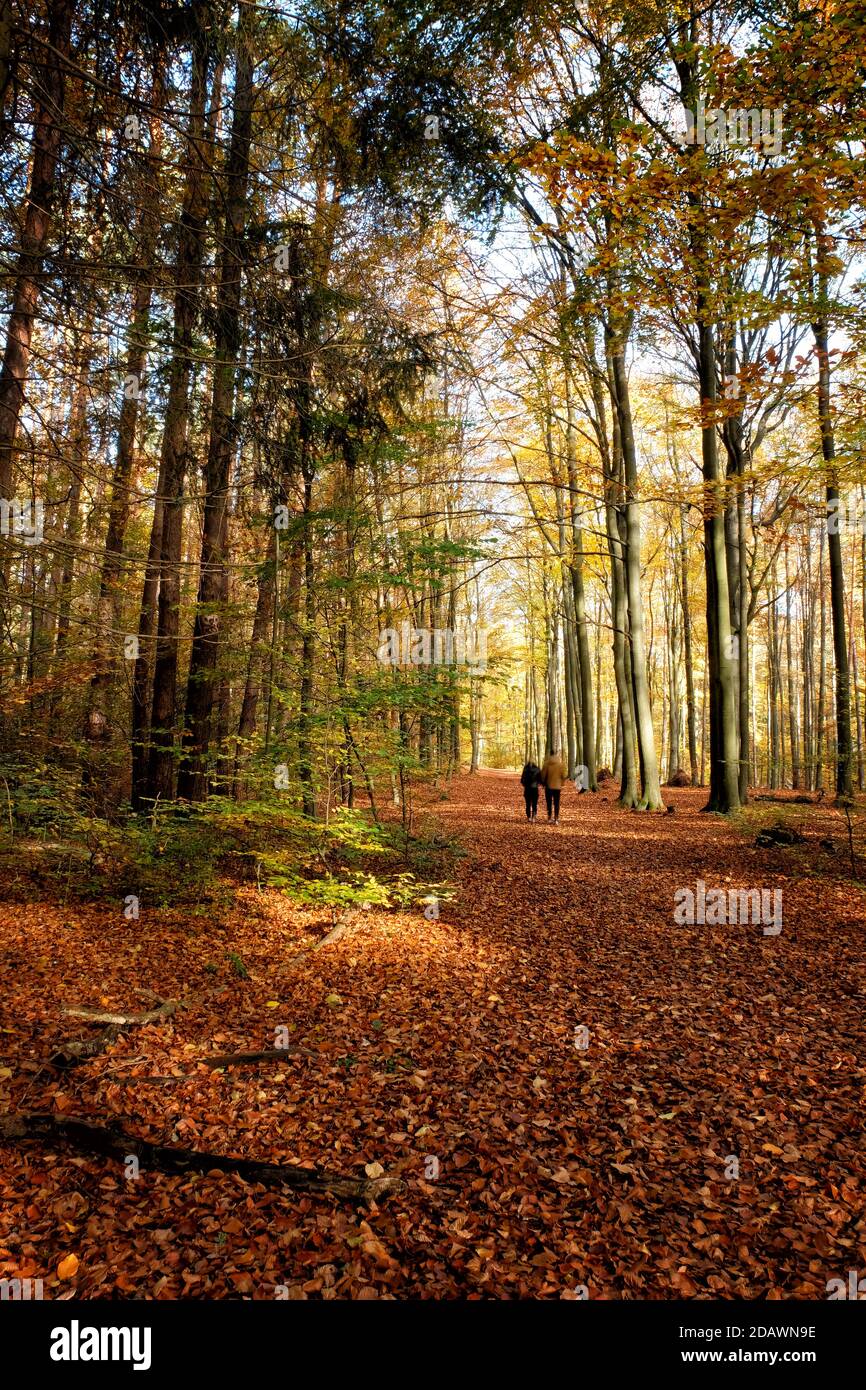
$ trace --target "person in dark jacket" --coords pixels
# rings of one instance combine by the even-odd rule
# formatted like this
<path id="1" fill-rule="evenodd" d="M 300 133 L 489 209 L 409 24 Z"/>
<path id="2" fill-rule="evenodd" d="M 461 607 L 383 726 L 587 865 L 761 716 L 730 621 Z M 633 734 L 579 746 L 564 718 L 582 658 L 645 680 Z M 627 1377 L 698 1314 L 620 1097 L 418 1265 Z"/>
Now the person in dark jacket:
<path id="1" fill-rule="evenodd" d="M 526 816 L 529 821 L 535 821 L 537 816 L 541 770 L 534 762 L 528 760 L 524 767 L 521 777 L 521 784 L 523 788 L 526 811 Z"/>

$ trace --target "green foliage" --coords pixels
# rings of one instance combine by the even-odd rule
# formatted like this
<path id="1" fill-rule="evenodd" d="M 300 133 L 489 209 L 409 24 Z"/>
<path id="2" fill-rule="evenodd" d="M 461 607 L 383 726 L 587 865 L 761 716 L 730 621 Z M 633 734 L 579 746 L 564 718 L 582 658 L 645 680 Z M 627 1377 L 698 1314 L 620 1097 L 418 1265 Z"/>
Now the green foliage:
<path id="1" fill-rule="evenodd" d="M 47 765 L 29 767 L 8 763 L 0 766 L 0 794 L 7 802 L 0 858 L 9 885 L 20 880 L 30 894 L 42 881 L 52 891 L 82 899 L 116 898 L 121 887 L 160 909 L 191 904 L 196 912 L 229 906 L 237 879 L 254 877 L 258 885 L 278 889 L 299 904 L 337 908 L 365 906 L 408 910 L 435 896 L 445 899 L 444 874 L 460 848 L 428 826 L 413 836 L 398 824 L 378 824 L 368 813 L 339 807 L 325 824 L 314 822 L 275 799 L 240 802 L 216 797 L 203 804 L 167 804 L 146 815 L 127 812 L 116 822 L 83 813 L 72 771 Z M 239 976 L 244 963 L 231 961 Z"/>
<path id="2" fill-rule="evenodd" d="M 263 855 L 261 861 L 261 882 L 285 892 L 296 903 L 318 906 L 372 906 L 407 909 L 422 902 L 435 893 L 441 899 L 447 895 L 441 882 L 422 881 L 404 867 L 406 856 L 406 836 L 398 827 L 377 824 L 359 812 L 341 808 L 327 825 L 318 827 L 317 842 L 306 855 L 287 859 L 284 852 L 277 856 Z M 448 842 L 427 840 L 422 837 L 411 841 L 413 851 L 432 872 L 434 864 L 442 861 Z M 377 872 L 373 872 L 367 862 L 372 858 L 377 865 Z"/>
<path id="3" fill-rule="evenodd" d="M 230 964 L 234 973 L 240 978 L 245 980 L 249 978 L 249 972 L 238 952 L 230 951 L 226 953 L 226 957 Z"/>
<path id="4" fill-rule="evenodd" d="M 31 764 L 21 761 L 3 760 L 0 769 L 6 803 L 4 821 L 7 834 L 10 816 L 18 833 L 46 838 L 59 838 L 64 835 L 74 835 L 80 832 L 86 819 L 78 810 L 76 794 L 79 777 L 77 772 L 60 766 L 42 763 Z"/>
<path id="5" fill-rule="evenodd" d="M 297 874 L 268 866 L 267 885 L 285 890 L 294 902 L 318 906 L 388 906 L 387 887 L 371 875 L 353 874 L 341 879 L 329 874 L 320 879 L 306 879 Z"/>

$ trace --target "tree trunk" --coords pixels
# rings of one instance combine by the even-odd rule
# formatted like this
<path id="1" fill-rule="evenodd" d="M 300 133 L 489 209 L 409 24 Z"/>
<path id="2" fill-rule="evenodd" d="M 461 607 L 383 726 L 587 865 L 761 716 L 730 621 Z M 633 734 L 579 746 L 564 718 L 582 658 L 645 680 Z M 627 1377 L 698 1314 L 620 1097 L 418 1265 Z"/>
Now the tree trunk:
<path id="1" fill-rule="evenodd" d="M 312 714 L 315 649 L 315 576 L 313 543 L 312 494 L 314 475 L 314 467 L 305 447 L 302 456 L 302 472 L 304 483 L 303 526 L 304 607 L 298 723 L 298 770 L 302 796 L 302 808 L 305 816 L 314 820 L 316 813 L 316 801 L 313 771 Z"/>
<path id="2" fill-rule="evenodd" d="M 580 684 L 580 737 L 581 753 L 579 761 L 586 768 L 582 785 L 594 793 L 597 789 L 595 717 L 585 595 L 583 547 L 577 453 L 577 432 L 568 362 L 566 365 L 567 447 L 566 452 L 569 488 L 569 508 L 571 520 L 571 555 L 570 568 L 573 594 L 574 628 L 577 644 L 577 673 Z"/>
<path id="3" fill-rule="evenodd" d="M 248 201 L 247 197 L 253 102 L 253 67 L 250 29 L 253 11 L 242 5 L 237 25 L 232 130 L 226 170 L 226 207 L 216 308 L 215 355 L 198 598 L 187 689 L 184 756 L 178 779 L 178 795 L 193 800 L 204 800 L 208 786 L 207 760 L 211 739 L 218 661 L 228 594 L 226 558 L 230 477 L 236 436 L 235 401 L 242 342 L 240 313 Z"/>
<path id="4" fill-rule="evenodd" d="M 818 792 L 824 788 L 824 748 L 827 671 L 826 652 L 826 592 L 824 570 L 825 532 L 827 528 L 822 526 L 819 539 L 819 570 L 818 577 L 820 616 L 819 657 L 819 679 L 816 721 L 815 788 Z"/>
<path id="5" fill-rule="evenodd" d="M 692 217 L 689 232 L 690 269 L 696 281 L 695 308 L 698 342 L 698 378 L 702 415 L 702 469 L 704 481 L 704 545 L 705 551 L 710 733 L 710 792 L 706 810 L 727 813 L 739 809 L 739 746 L 737 726 L 737 650 L 733 641 L 725 530 L 725 488 L 720 469 L 716 412 L 717 380 L 714 334 L 715 312 L 710 281 L 712 258 L 704 229 L 706 212 L 698 190 L 688 194 Z M 680 85 L 680 97 L 686 110 L 696 111 L 700 94 L 697 63 L 692 53 L 675 58 Z M 705 153 L 697 146 L 685 146 L 685 158 L 703 161 Z"/>
<path id="6" fill-rule="evenodd" d="M 72 19 L 75 7 L 71 0 L 54 0 L 50 7 L 45 62 L 34 85 L 35 102 L 30 179 L 23 213 L 20 245 L 13 273 L 12 308 L 8 319 L 0 382 L 0 498 L 12 497 L 16 438 L 30 362 L 32 338 L 56 189 L 56 176 L 65 100 L 66 66 L 70 58 Z"/>
<path id="7" fill-rule="evenodd" d="M 826 475 L 826 498 L 828 517 L 827 537 L 831 598 L 831 613 L 835 671 L 836 730 L 836 796 L 840 801 L 852 797 L 852 748 L 850 714 L 850 683 L 846 629 L 844 573 L 839 522 L 839 497 L 837 471 L 835 465 L 835 438 L 831 406 L 831 377 L 828 347 L 829 331 L 828 297 L 829 275 L 827 268 L 828 245 L 822 226 L 815 224 L 818 309 L 812 326 L 818 362 L 818 411 L 822 450 Z"/>
<path id="8" fill-rule="evenodd" d="M 73 359 L 73 371 L 76 383 L 70 411 L 66 445 L 71 479 L 62 557 L 56 591 L 57 624 L 53 660 L 55 673 L 60 674 L 71 628 L 75 563 L 81 536 L 81 498 L 88 451 L 87 426 L 88 383 L 92 357 L 92 323 L 88 321 Z M 56 714 L 63 690 L 61 684 L 54 689 L 51 701 L 51 714 Z"/>
<path id="9" fill-rule="evenodd" d="M 787 676 L 789 737 L 791 753 L 792 788 L 799 791 L 801 784 L 800 743 L 793 657 L 792 626 L 791 587 L 788 549 L 786 545 L 785 550 L 786 617 L 786 668 Z"/>
<path id="10" fill-rule="evenodd" d="M 201 281 L 206 220 L 208 212 L 208 157 L 205 115 L 207 96 L 208 48 L 203 36 L 194 45 L 191 83 L 186 182 L 175 275 L 173 355 L 170 366 L 158 488 L 162 514 L 159 541 L 159 567 L 155 655 L 146 794 L 149 800 L 172 798 L 174 787 L 174 731 L 175 727 L 184 485 L 187 465 L 187 437 L 190 378 Z M 213 110 L 219 105 L 221 72 L 217 67 L 213 91 Z"/>
<path id="11" fill-rule="evenodd" d="M 706 294 L 701 290 L 698 297 L 699 373 L 702 407 L 708 416 L 702 427 L 702 468 L 704 480 L 704 523 L 707 607 L 710 725 L 710 792 L 706 810 L 727 813 L 734 811 L 739 807 L 739 747 L 737 731 L 736 672 L 737 651 L 732 631 L 725 534 L 724 488 L 720 473 L 717 429 L 714 413 L 716 398 L 716 372 L 713 328 L 708 319 L 709 312 Z"/>
<path id="12" fill-rule="evenodd" d="M 669 590 L 668 619 L 669 700 L 668 717 L 668 780 L 671 781 L 680 767 L 681 719 L 681 642 L 675 594 Z"/>
<path id="13" fill-rule="evenodd" d="M 159 229 L 158 206 L 151 186 L 158 178 L 162 147 L 162 125 L 157 114 L 161 109 L 164 89 L 161 71 L 154 80 L 151 96 L 153 115 L 150 128 L 150 151 L 146 164 L 147 174 L 138 223 L 141 250 L 132 304 L 129 340 L 123 378 L 132 385 L 129 392 L 125 392 L 118 423 L 116 456 L 111 478 L 107 528 L 101 567 L 96 619 L 97 629 L 93 651 L 94 672 L 91 682 L 86 732 L 93 732 L 95 724 L 101 724 L 110 732 L 107 706 L 113 674 L 116 664 L 114 631 L 118 622 L 123 570 L 123 551 L 130 510 L 130 490 L 134 475 L 136 433 L 140 412 L 141 392 L 133 387 L 142 381 L 145 372 L 152 292 L 153 261 Z"/>
<path id="14" fill-rule="evenodd" d="M 612 342 L 611 360 L 613 371 L 614 405 L 618 415 L 625 482 L 625 514 L 627 541 L 624 566 L 627 601 L 635 717 L 642 776 L 641 798 L 636 809 L 647 810 L 663 809 L 648 682 L 641 588 L 641 543 L 637 459 L 634 441 L 628 383 L 625 365 L 623 336 L 618 334 Z"/>
<path id="15" fill-rule="evenodd" d="M 685 527 L 686 509 L 684 505 L 680 510 L 680 594 L 683 630 L 684 659 L 686 682 L 687 722 L 691 785 L 695 787 L 698 783 L 698 771 L 694 675 L 688 569 L 688 551 Z"/>
<path id="16" fill-rule="evenodd" d="M 255 736 L 261 684 L 261 673 L 264 656 L 263 650 L 274 611 L 275 599 L 277 529 L 271 526 L 266 554 L 258 575 L 256 606 L 251 636 L 250 648 L 244 692 L 237 730 L 233 780 L 233 795 L 238 799 L 241 794 L 241 767 L 249 752 L 247 746 Z"/>

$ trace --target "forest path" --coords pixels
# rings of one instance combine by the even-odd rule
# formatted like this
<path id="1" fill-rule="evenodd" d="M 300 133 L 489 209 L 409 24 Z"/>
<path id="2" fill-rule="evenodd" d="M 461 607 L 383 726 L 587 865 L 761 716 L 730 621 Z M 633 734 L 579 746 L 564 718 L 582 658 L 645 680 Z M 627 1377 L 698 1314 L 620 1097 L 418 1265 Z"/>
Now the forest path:
<path id="1" fill-rule="evenodd" d="M 588 1285 L 590 1296 L 825 1296 L 825 1281 L 840 1273 L 856 1247 L 865 1256 L 862 1106 L 866 933 L 862 892 L 839 880 L 805 877 L 796 851 L 756 849 L 722 818 L 701 814 L 707 791 L 665 789 L 672 815 L 627 813 L 615 806 L 615 783 L 583 797 L 567 785 L 558 828 L 545 823 L 542 797 L 538 823 L 527 826 L 516 776 L 490 773 L 459 780 L 438 815 L 471 845 L 454 914 L 463 943 L 473 939 L 489 1000 L 467 1013 L 488 1082 L 469 1103 L 471 1131 L 481 1130 L 497 1186 L 511 1187 L 527 1227 L 509 1232 L 519 1258 L 540 1265 L 538 1278 L 512 1273 L 522 1293 L 546 1275 L 548 1293 L 566 1294 L 570 1280 Z M 782 889 L 783 930 L 765 937 L 760 925 L 675 925 L 674 892 L 699 880 L 712 887 Z M 729 1154 L 739 1159 L 739 1180 L 725 1179 Z M 576 1027 L 587 1028 L 586 1050 L 575 1047 Z"/>
<path id="2" fill-rule="evenodd" d="M 376 1207 L 249 1184 L 220 1172 L 176 1175 L 149 1170 L 126 1182 L 117 1163 L 41 1142 L 0 1146 L 0 1274 L 45 1277 L 47 1298 L 72 1288 L 54 1272 L 73 1253 L 78 1297 L 275 1297 L 278 1284 L 293 1298 L 458 1297 L 602 1297 L 824 1297 L 827 1280 L 864 1266 L 863 1001 L 865 944 L 863 893 L 843 878 L 808 877 L 814 851 L 756 850 L 723 820 L 699 814 L 705 792 L 666 791 L 676 815 L 619 811 L 613 785 L 582 797 L 566 786 L 560 827 L 526 824 L 516 775 L 484 773 L 459 779 L 428 811 L 466 846 L 454 895 L 431 922 L 420 911 L 358 911 L 352 934 L 298 959 L 298 941 L 326 933 L 331 915 L 295 909 L 280 892 L 242 888 L 228 921 L 147 910 L 132 928 L 106 907 L 19 903 L 0 911 L 7 983 L 0 1005 L 7 1076 L 0 1070 L 2 1105 L 121 1122 L 125 1129 L 157 1142 L 354 1174 L 375 1163 L 407 1184 Z M 71 1030 L 59 1006 L 130 1007 L 144 984 L 162 998 L 197 995 L 193 1007 L 124 1035 L 105 1053 L 68 1072 L 47 1071 L 41 1061 Z M 673 922 L 674 891 L 700 879 L 710 887 L 782 888 L 785 920 L 779 936 L 764 936 L 759 925 L 681 926 Z M 306 1051 L 284 1061 L 215 1072 L 197 1064 L 204 1055 L 268 1046 L 281 1023 Z M 219 964 L 229 948 L 243 957 L 247 979 Z M 829 811 L 814 817 L 825 836 Z"/>

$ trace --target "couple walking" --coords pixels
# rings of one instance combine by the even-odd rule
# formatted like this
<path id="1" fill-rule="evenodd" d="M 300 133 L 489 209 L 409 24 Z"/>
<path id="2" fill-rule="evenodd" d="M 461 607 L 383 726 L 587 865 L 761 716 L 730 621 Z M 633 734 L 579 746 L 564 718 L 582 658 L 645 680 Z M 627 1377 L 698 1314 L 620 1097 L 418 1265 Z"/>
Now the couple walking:
<path id="1" fill-rule="evenodd" d="M 557 747 L 546 759 L 541 769 L 531 760 L 525 764 L 521 777 L 521 784 L 523 788 L 527 819 L 533 822 L 537 817 L 537 813 L 540 785 L 544 786 L 548 822 L 559 823 L 559 815 L 561 790 L 566 780 L 566 774 L 560 751 Z"/>

